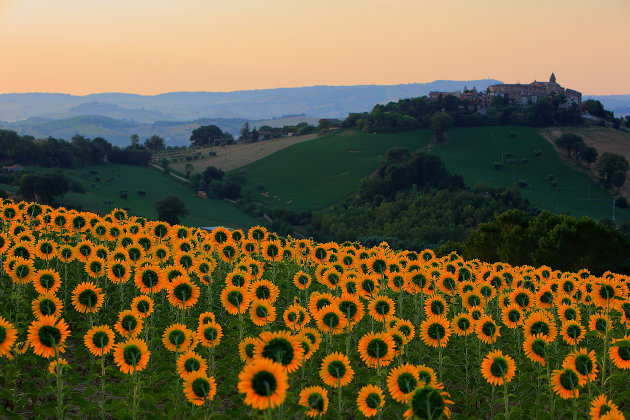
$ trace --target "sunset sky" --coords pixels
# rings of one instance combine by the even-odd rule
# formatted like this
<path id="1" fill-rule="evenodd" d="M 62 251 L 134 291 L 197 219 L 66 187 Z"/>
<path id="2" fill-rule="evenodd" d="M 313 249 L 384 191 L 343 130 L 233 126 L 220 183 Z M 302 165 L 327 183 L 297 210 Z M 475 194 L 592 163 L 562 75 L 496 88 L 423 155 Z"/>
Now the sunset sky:
<path id="1" fill-rule="evenodd" d="M 25 92 L 56 92 L 78 94 L 109 92 L 155 94 L 172 91 L 226 91 L 298 86 L 419 83 L 440 79 L 463 80 L 494 78 L 509 83 L 547 80 L 553 70 L 560 84 L 588 94 L 630 94 L 630 0 L 442 0 L 176 0 L 0 0 L 0 93 Z"/>

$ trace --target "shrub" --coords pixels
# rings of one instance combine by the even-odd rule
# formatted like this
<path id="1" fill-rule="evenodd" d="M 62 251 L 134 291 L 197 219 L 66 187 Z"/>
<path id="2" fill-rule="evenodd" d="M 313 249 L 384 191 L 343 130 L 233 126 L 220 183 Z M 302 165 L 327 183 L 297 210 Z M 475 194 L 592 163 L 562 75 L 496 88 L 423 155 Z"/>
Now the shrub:
<path id="1" fill-rule="evenodd" d="M 526 188 L 528 185 L 527 181 L 523 180 L 518 180 L 520 181 L 517 181 L 518 186 L 521 188 Z"/>
<path id="2" fill-rule="evenodd" d="M 505 155 L 504 155 L 506 159 L 510 159 L 513 158 L 513 153 L 505 153 Z"/>
<path id="3" fill-rule="evenodd" d="M 521 163 L 522 165 L 526 165 L 528 163 L 528 159 L 526 158 L 521 158 Z"/>
<path id="4" fill-rule="evenodd" d="M 139 196 L 144 197 L 146 195 L 146 191 L 140 190 L 138 190 L 137 193 Z"/>
<path id="5" fill-rule="evenodd" d="M 493 169 L 498 170 L 502 167 L 501 163 L 497 162 L 494 162 L 493 165 Z"/>
<path id="6" fill-rule="evenodd" d="M 623 196 L 619 196 L 621 197 L 618 197 L 615 203 L 615 206 L 619 208 L 628 208 L 628 203 L 627 199 Z"/>
<path id="7" fill-rule="evenodd" d="M 123 192 L 119 194 L 119 197 L 124 199 L 125 198 L 129 197 L 128 196 L 126 192 Z"/>
<path id="8" fill-rule="evenodd" d="M 537 149 L 533 151 L 533 155 L 537 158 L 540 158 L 542 155 L 542 151 L 538 149 Z"/>
<path id="9" fill-rule="evenodd" d="M 512 131 L 509 132 L 509 137 L 514 138 L 517 136 L 516 132 Z"/>
<path id="10" fill-rule="evenodd" d="M 546 176 L 546 180 L 549 182 L 554 180 L 554 175 L 552 174 L 547 174 Z"/>
<path id="11" fill-rule="evenodd" d="M 209 157 L 215 157 L 217 155 L 216 151 L 211 151 L 208 153 Z"/>
<path id="12" fill-rule="evenodd" d="M 506 161 L 509 165 L 513 165 L 514 163 L 514 159 L 507 159 Z"/>

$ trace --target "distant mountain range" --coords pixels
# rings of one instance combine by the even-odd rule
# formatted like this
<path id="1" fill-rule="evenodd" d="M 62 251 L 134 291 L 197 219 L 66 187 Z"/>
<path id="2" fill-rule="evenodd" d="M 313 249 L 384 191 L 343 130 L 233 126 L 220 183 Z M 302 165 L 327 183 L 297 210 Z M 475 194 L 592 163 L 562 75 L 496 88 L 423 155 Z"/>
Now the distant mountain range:
<path id="1" fill-rule="evenodd" d="M 0 128 L 8 128 L 37 137 L 71 138 L 75 133 L 91 137 L 100 136 L 115 144 L 128 145 L 130 134 L 137 133 L 142 139 L 157 133 L 166 138 L 168 145 L 186 145 L 193 129 L 200 125 L 214 124 L 235 135 L 246 120 L 255 125 L 280 125 L 305 121 L 312 123 L 321 118 L 344 118 L 351 112 L 370 111 L 375 104 L 426 95 L 431 91 L 454 91 L 466 88 L 484 90 L 489 86 L 503 82 L 491 79 L 465 81 L 452 81 L 442 80 L 426 83 L 391 85 L 321 86 L 225 92 L 174 92 L 151 96 L 119 93 L 105 93 L 80 96 L 55 93 L 32 93 L 0 94 Z M 606 108 L 614 111 L 616 115 L 630 114 L 630 95 L 588 96 L 601 101 Z"/>

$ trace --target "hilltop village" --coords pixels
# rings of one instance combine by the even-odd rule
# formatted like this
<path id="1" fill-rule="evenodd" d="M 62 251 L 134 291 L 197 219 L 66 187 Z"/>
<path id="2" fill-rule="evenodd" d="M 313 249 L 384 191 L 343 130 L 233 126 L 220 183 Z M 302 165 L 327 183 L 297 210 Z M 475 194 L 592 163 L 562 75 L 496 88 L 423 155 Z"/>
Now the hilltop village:
<path id="1" fill-rule="evenodd" d="M 477 91 L 476 89 L 452 92 L 444 92 L 434 91 L 429 93 L 429 100 L 436 100 L 441 96 L 454 96 L 462 100 L 466 100 L 475 105 L 478 111 L 482 112 L 490 106 L 494 97 L 501 97 L 505 98 L 512 104 L 526 105 L 532 103 L 536 103 L 540 98 L 554 96 L 563 96 L 566 100 L 559 106 L 567 108 L 574 104 L 580 106 L 582 97 L 581 92 L 563 87 L 557 83 L 555 74 L 552 73 L 548 82 L 541 82 L 537 81 L 527 84 L 497 84 L 489 86 L 487 91 Z"/>

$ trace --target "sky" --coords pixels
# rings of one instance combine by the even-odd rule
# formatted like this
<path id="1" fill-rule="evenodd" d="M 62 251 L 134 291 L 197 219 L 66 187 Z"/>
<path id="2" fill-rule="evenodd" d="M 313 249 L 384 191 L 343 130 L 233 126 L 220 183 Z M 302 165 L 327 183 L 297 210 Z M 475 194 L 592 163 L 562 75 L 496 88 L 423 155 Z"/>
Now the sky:
<path id="1" fill-rule="evenodd" d="M 630 94 L 630 55 L 627 42 L 630 37 L 630 0 L 310 0 L 55 0 L 0 0 L 0 93 L 33 92 L 55 92 L 81 95 L 104 92 L 123 92 L 149 95 L 175 91 L 226 91 L 321 85 L 344 85 L 422 83 L 437 80 L 470 80 L 492 78 L 508 83 L 547 81 L 552 71 L 561 85 L 588 94 Z"/>

